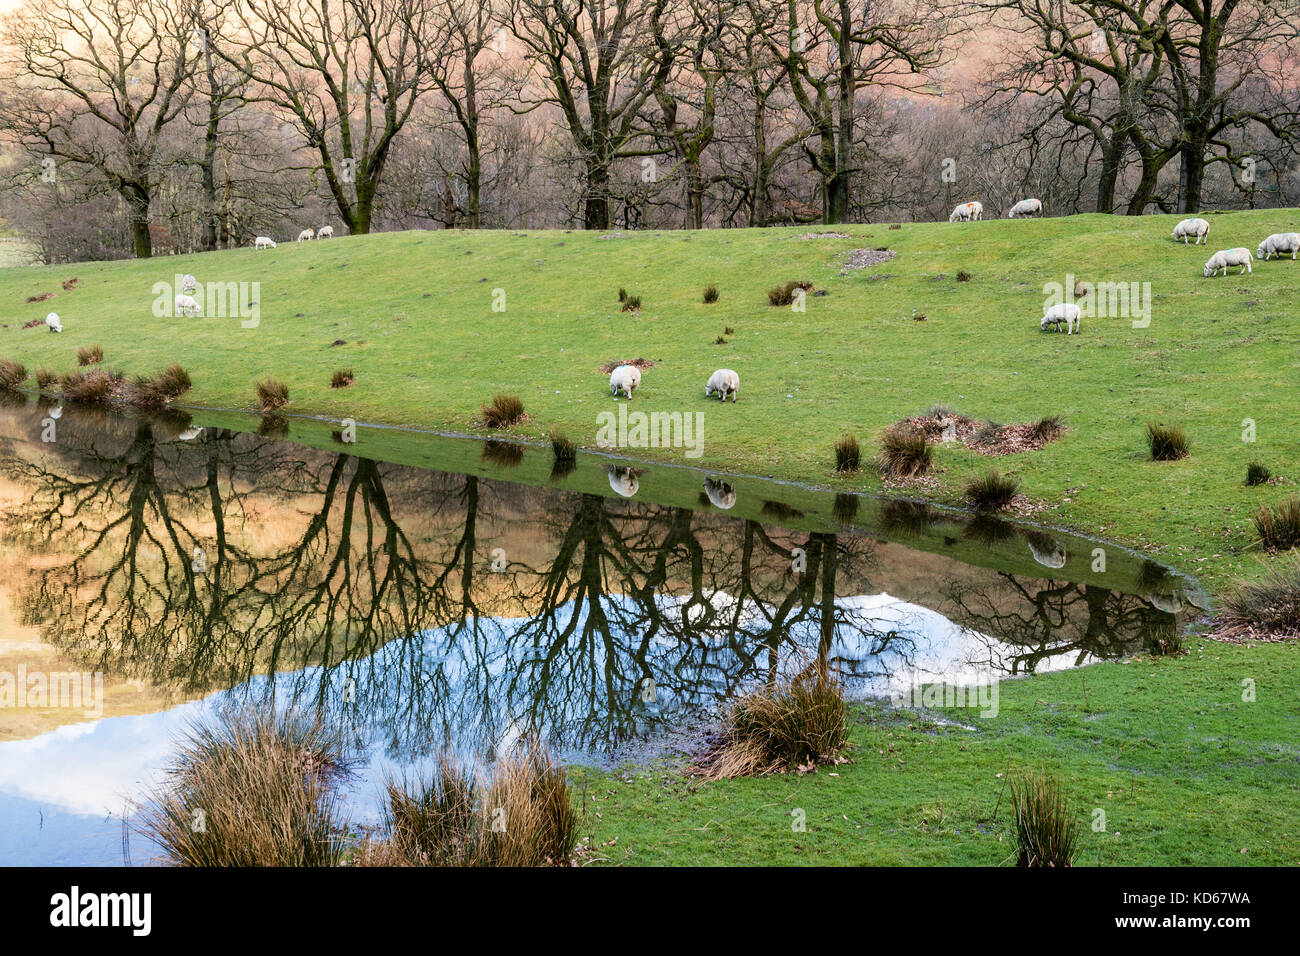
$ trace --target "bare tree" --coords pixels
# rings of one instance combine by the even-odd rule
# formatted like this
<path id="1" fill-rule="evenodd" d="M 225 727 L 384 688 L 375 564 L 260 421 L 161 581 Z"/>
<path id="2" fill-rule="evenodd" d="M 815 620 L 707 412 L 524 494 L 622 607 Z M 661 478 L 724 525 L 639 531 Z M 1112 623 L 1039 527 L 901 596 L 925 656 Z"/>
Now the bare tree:
<path id="1" fill-rule="evenodd" d="M 30 153 L 71 166 L 73 173 L 100 178 L 128 203 L 135 256 L 143 258 L 153 254 L 149 230 L 151 200 L 169 157 L 163 154 L 163 132 L 185 109 L 193 90 L 189 81 L 199 59 L 194 5 L 184 0 L 136 0 L 130 4 L 110 0 L 51 0 L 26 6 L 4 20 L 11 50 L 0 81 L 9 91 L 0 102 L 0 127 L 12 134 Z"/>

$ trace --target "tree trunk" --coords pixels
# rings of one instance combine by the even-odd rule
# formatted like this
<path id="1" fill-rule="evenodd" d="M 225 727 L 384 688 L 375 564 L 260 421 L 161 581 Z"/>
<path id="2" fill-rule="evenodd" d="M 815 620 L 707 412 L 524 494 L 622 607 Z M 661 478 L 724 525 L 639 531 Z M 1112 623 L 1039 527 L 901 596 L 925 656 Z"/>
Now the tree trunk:
<path id="1" fill-rule="evenodd" d="M 593 162 L 588 165 L 586 173 L 586 195 L 584 203 L 584 228 L 588 230 L 607 230 L 609 226 L 609 175 L 607 167 L 602 164 Z"/>
<path id="2" fill-rule="evenodd" d="M 698 155 L 692 154 L 686 158 L 687 173 L 686 182 L 686 228 L 696 230 L 703 228 L 703 196 L 705 189 L 703 175 Z"/>
<path id="3" fill-rule="evenodd" d="M 218 236 L 217 203 L 215 180 L 215 162 L 219 132 L 220 104 L 216 97 L 216 83 L 210 41 L 205 30 L 204 35 L 205 68 L 208 82 L 208 112 L 204 138 L 203 157 L 201 169 L 204 206 L 202 245 L 203 251 L 214 251 L 217 247 Z"/>
<path id="4" fill-rule="evenodd" d="M 1181 150 L 1180 183 L 1180 211 L 1186 214 L 1199 212 L 1204 182 L 1206 140 L 1203 131 L 1197 130 Z"/>
<path id="5" fill-rule="evenodd" d="M 1117 133 L 1103 143 L 1103 161 L 1098 186 L 1097 212 L 1110 214 L 1114 212 L 1117 182 L 1123 158 L 1126 150 L 1124 133 Z"/>

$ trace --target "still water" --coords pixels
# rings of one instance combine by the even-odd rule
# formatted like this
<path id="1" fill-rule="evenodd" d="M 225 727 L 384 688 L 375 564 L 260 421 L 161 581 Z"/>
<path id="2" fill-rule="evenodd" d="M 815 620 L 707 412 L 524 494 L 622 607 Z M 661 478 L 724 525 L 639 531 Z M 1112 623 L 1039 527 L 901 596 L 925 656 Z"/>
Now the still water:
<path id="1" fill-rule="evenodd" d="M 1205 602 L 1193 584 L 1130 552 L 1095 541 L 931 508 L 661 466 L 635 468 L 594 455 L 557 470 L 547 449 L 374 430 L 347 442 L 322 423 L 162 416 L 136 417 L 16 402 L 0 411 L 0 864 L 114 864 L 147 862 L 151 849 L 135 835 L 124 848 L 122 815 L 153 779 L 186 722 L 213 708 L 299 706 L 341 721 L 367 760 L 351 786 L 358 815 L 366 817 L 381 779 L 447 745 L 480 756 L 523 735 L 539 735 L 571 760 L 643 759 L 663 732 L 714 715 L 725 700 L 805 661 L 824 660 L 857 696 L 891 696 L 922 682 L 965 683 L 1075 666 L 1166 646 Z"/>

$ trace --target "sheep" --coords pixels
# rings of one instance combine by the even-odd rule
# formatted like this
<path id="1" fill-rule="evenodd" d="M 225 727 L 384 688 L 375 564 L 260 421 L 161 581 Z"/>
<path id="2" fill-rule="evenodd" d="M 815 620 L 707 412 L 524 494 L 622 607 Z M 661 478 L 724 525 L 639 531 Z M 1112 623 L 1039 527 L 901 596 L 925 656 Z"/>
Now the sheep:
<path id="1" fill-rule="evenodd" d="M 1189 218 L 1179 222 L 1173 230 L 1172 237 L 1176 240 L 1181 238 L 1185 246 L 1189 237 L 1195 237 L 1197 246 L 1204 241 L 1208 241 L 1208 234 L 1211 226 L 1207 220 L 1200 218 Z"/>
<path id="2" fill-rule="evenodd" d="M 58 333 L 63 331 L 61 324 L 60 318 L 56 312 L 50 312 L 45 319 L 45 323 L 51 332 Z"/>
<path id="3" fill-rule="evenodd" d="M 187 294 L 192 294 L 197 288 L 197 280 L 192 274 L 185 274 L 182 279 L 182 291 Z"/>
<path id="4" fill-rule="evenodd" d="M 300 243 L 304 241 L 311 241 L 314 239 L 315 235 L 314 231 L 309 227 L 300 232 L 297 238 L 297 242 Z"/>
<path id="5" fill-rule="evenodd" d="M 728 510 L 736 504 L 736 493 L 730 484 L 720 479 L 705 477 L 704 482 L 705 494 L 711 504 L 719 509 Z"/>
<path id="6" fill-rule="evenodd" d="M 204 430 L 204 427 L 193 426 L 180 432 L 177 436 L 177 440 L 182 441 L 190 441 L 200 437 Z"/>
<path id="7" fill-rule="evenodd" d="M 176 315 L 198 315 L 200 310 L 198 301 L 192 296 L 185 294 L 177 294 L 174 301 Z"/>
<path id="8" fill-rule="evenodd" d="M 333 236 L 333 230 L 332 226 L 326 225 L 319 229 L 316 234 L 316 238 L 322 240 L 334 237 Z"/>
<path id="9" fill-rule="evenodd" d="M 1051 324 L 1058 332 L 1061 324 L 1066 324 L 1067 334 L 1079 331 L 1081 312 L 1081 307 L 1075 303 L 1067 302 L 1062 302 L 1045 309 L 1039 328 L 1045 332 Z"/>
<path id="10" fill-rule="evenodd" d="M 982 203 L 975 201 L 963 203 L 955 207 L 949 218 L 949 222 L 981 220 L 983 210 Z"/>
<path id="11" fill-rule="evenodd" d="M 735 371 L 728 369 L 718 369 L 712 374 L 707 383 L 705 393 L 706 397 L 716 393 L 721 401 L 725 402 L 729 394 L 734 404 L 737 400 L 739 383 L 739 376 Z"/>
<path id="12" fill-rule="evenodd" d="M 1039 543 L 1049 547 L 1040 548 L 1033 540 L 1028 541 L 1029 548 L 1035 561 L 1041 565 L 1055 569 L 1063 568 L 1067 560 L 1066 548 L 1054 539 L 1046 538 Z"/>
<path id="13" fill-rule="evenodd" d="M 1257 258 L 1262 259 L 1269 259 L 1275 254 L 1281 256 L 1290 251 L 1294 262 L 1297 257 L 1297 252 L 1300 252 L 1300 233 L 1291 232 L 1271 235 L 1258 245 Z"/>
<path id="14" fill-rule="evenodd" d="M 260 250 L 269 248 L 274 249 L 277 245 L 275 241 L 269 237 L 263 236 L 258 236 L 255 240 L 255 249 Z"/>
<path id="15" fill-rule="evenodd" d="M 633 392 L 639 385 L 641 381 L 641 373 L 639 369 L 630 365 L 620 365 L 612 371 L 610 378 L 610 387 L 612 395 L 617 399 L 620 392 L 624 392 L 630 401 Z"/>
<path id="16" fill-rule="evenodd" d="M 639 489 L 639 480 L 635 469 L 623 466 L 612 465 L 608 466 L 608 480 L 611 488 L 621 496 L 628 498 L 633 497 Z"/>
<path id="17" fill-rule="evenodd" d="M 1007 214 L 1007 218 L 1011 219 L 1018 218 L 1030 218 L 1038 216 L 1042 214 L 1042 204 L 1040 200 L 1035 198 L 1028 198 L 1020 201 L 1013 205 Z"/>
<path id="18" fill-rule="evenodd" d="M 1211 277 L 1221 270 L 1226 278 L 1230 265 L 1237 265 L 1241 267 L 1239 275 L 1249 272 L 1253 273 L 1252 264 L 1252 255 L 1248 249 L 1240 247 L 1217 252 L 1206 262 L 1203 272 L 1204 277 Z"/>

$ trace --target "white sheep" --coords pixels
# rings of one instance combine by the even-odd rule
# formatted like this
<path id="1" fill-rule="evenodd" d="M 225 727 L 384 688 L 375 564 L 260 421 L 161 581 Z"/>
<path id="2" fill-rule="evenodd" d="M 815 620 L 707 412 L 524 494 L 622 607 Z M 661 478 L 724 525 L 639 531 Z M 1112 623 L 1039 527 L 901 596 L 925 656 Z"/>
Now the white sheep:
<path id="1" fill-rule="evenodd" d="M 45 323 L 51 332 L 59 333 L 63 331 L 61 324 L 60 318 L 56 312 L 50 312 L 45 319 Z"/>
<path id="2" fill-rule="evenodd" d="M 204 430 L 204 427 L 193 426 L 182 431 L 177 435 L 177 439 L 181 441 L 190 441 L 200 437 Z"/>
<path id="3" fill-rule="evenodd" d="M 610 378 L 610 387 L 612 395 L 617 398 L 620 392 L 624 392 L 630 401 L 633 392 L 641 383 L 641 373 L 639 369 L 630 365 L 620 365 L 612 371 Z"/>
<path id="4" fill-rule="evenodd" d="M 1291 232 L 1271 235 L 1258 245 L 1257 258 L 1262 259 L 1269 259 L 1274 255 L 1282 256 L 1289 252 L 1294 262 L 1300 249 L 1300 233 Z"/>
<path id="5" fill-rule="evenodd" d="M 734 405 L 738 398 L 739 376 L 735 371 L 728 369 L 718 369 L 710 377 L 706 385 L 705 397 L 716 393 L 721 401 L 725 402 L 729 394 Z"/>
<path id="6" fill-rule="evenodd" d="M 1195 237 L 1195 244 L 1200 245 L 1203 241 L 1207 241 L 1210 225 L 1207 220 L 1200 218 L 1189 218 L 1179 222 L 1173 230 L 1172 237 L 1176 240 L 1181 238 L 1185 246 L 1189 238 Z"/>
<path id="7" fill-rule="evenodd" d="M 973 201 L 960 204 L 955 207 L 949 218 L 950 222 L 979 220 L 982 219 L 983 208 L 981 203 L 977 201 Z"/>
<path id="8" fill-rule="evenodd" d="M 200 310 L 199 303 L 193 296 L 185 294 L 177 294 L 174 299 L 175 311 L 177 315 L 198 315 Z"/>
<path id="9" fill-rule="evenodd" d="M 310 228 L 306 228 L 300 232 L 297 238 L 297 242 L 300 243 L 306 241 L 311 241 L 314 239 L 315 235 L 314 231 Z"/>
<path id="10" fill-rule="evenodd" d="M 1203 272 L 1204 277 L 1210 277 L 1221 271 L 1226 277 L 1229 266 L 1236 265 L 1241 267 L 1239 275 L 1249 272 L 1253 273 L 1252 264 L 1252 256 L 1249 249 L 1239 247 L 1217 252 L 1206 262 Z"/>
<path id="11" fill-rule="evenodd" d="M 736 502 L 736 493 L 730 484 L 724 481 L 707 476 L 704 480 L 705 494 L 712 505 L 720 509 L 726 510 L 732 508 Z"/>
<path id="12" fill-rule="evenodd" d="M 1064 547 L 1054 539 L 1046 538 L 1042 543 L 1050 545 L 1050 550 L 1045 551 L 1040 549 L 1032 539 L 1028 541 L 1029 548 L 1034 559 L 1039 564 L 1049 568 L 1058 569 L 1064 567 L 1067 560 L 1067 553 Z"/>
<path id="13" fill-rule="evenodd" d="M 255 238 L 255 249 L 260 250 L 270 248 L 276 248 L 277 245 L 275 241 L 269 237 L 263 236 L 259 236 Z"/>
<path id="14" fill-rule="evenodd" d="M 639 481 L 636 470 L 629 467 L 610 465 L 608 469 L 608 480 L 611 488 L 620 495 L 627 498 L 633 497 L 639 489 Z"/>
<path id="15" fill-rule="evenodd" d="M 1042 214 L 1042 204 L 1040 200 L 1035 198 L 1028 198 L 1020 201 L 1013 205 L 1007 214 L 1007 218 L 1011 219 L 1018 218 L 1030 218 L 1038 216 Z"/>
<path id="16" fill-rule="evenodd" d="M 1079 331 L 1081 308 L 1078 304 L 1069 302 L 1062 302 L 1045 309 L 1039 328 L 1045 332 L 1051 324 L 1058 332 L 1061 324 L 1065 324 L 1068 335 Z"/>
<path id="17" fill-rule="evenodd" d="M 316 238 L 322 240 L 332 238 L 334 233 L 332 226 L 326 225 L 319 229 L 316 234 Z"/>

